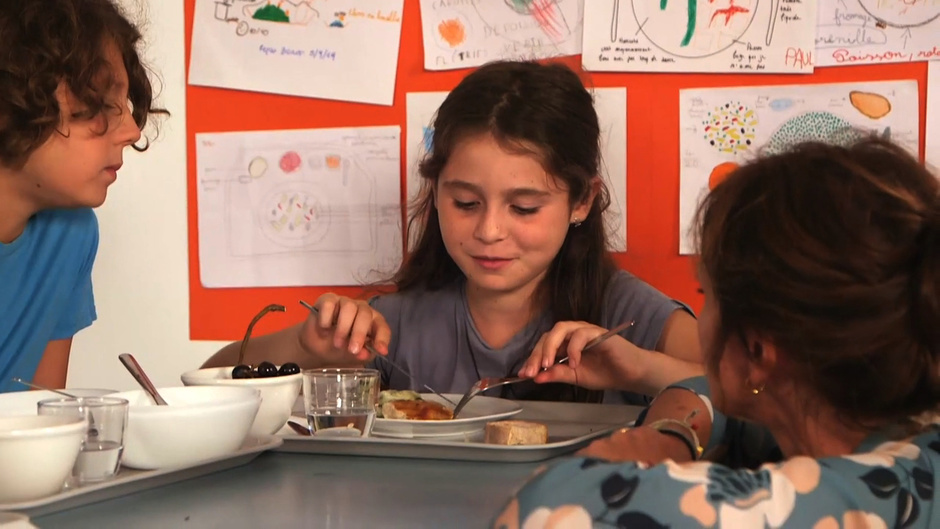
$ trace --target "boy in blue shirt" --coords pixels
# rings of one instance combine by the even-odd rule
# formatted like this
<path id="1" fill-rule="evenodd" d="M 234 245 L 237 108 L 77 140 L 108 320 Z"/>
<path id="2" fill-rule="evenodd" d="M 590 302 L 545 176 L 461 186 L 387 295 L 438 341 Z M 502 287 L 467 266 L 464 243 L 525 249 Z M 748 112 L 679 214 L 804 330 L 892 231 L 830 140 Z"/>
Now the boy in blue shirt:
<path id="1" fill-rule="evenodd" d="M 0 2 L 0 258 L 0 392 L 22 389 L 10 380 L 15 376 L 49 387 L 64 387 L 72 336 L 97 319 L 90 275 L 98 246 L 98 223 L 92 208 L 102 205 L 122 163 L 124 149 L 137 143 L 150 114 L 166 112 L 152 107 L 152 86 L 135 48 L 142 35 L 111 0 L 19 0 Z"/>

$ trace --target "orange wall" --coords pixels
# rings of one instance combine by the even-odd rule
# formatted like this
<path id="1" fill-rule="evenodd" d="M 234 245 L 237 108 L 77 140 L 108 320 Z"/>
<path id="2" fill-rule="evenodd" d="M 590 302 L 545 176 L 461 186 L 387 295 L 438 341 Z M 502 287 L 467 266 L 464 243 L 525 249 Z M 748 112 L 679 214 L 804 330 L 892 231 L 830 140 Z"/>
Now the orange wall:
<path id="1" fill-rule="evenodd" d="M 355 296 L 361 290 L 354 288 L 293 287 L 289 288 L 203 289 L 199 277 L 196 187 L 195 133 L 211 132 L 389 125 L 401 125 L 404 140 L 406 119 L 405 98 L 406 92 L 451 90 L 468 71 L 425 72 L 418 0 L 405 0 L 394 104 L 389 107 L 191 86 L 187 86 L 187 128 L 189 225 L 190 333 L 192 339 L 239 340 L 252 316 L 266 304 L 277 303 L 287 306 L 288 313 L 267 315 L 255 328 L 255 333 L 265 333 L 299 321 L 306 316 L 297 299 L 313 300 L 328 289 Z M 679 92 L 680 88 L 912 79 L 919 81 L 921 154 L 923 147 L 926 77 L 926 63 L 824 68 L 810 76 L 790 75 L 710 75 L 682 74 L 585 73 L 586 83 L 600 87 L 626 86 L 628 93 L 627 128 L 628 136 L 627 223 L 629 252 L 617 255 L 618 264 L 670 295 L 682 300 L 698 310 L 702 302 L 692 270 L 691 258 L 678 256 L 679 136 Z M 185 0 L 187 65 L 188 70 L 195 0 Z M 580 56 L 560 59 L 574 68 L 580 65 Z M 401 157 L 404 194 L 405 156 L 403 141 Z"/>

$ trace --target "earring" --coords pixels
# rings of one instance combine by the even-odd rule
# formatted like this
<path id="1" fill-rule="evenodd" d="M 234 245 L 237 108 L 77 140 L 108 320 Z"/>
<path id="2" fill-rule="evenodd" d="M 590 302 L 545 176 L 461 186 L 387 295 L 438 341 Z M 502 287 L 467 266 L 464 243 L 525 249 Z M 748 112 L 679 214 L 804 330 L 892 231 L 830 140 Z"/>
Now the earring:
<path id="1" fill-rule="evenodd" d="M 582 224 L 582 220 L 578 217 L 574 217 L 572 220 L 571 224 L 576 228 L 580 226 Z"/>
<path id="2" fill-rule="evenodd" d="M 763 384 L 758 387 L 751 387 L 751 393 L 756 396 L 757 395 L 761 393 L 765 388 L 765 384 Z M 750 387 L 751 385 L 749 379 L 747 379 L 746 382 L 746 386 Z"/>

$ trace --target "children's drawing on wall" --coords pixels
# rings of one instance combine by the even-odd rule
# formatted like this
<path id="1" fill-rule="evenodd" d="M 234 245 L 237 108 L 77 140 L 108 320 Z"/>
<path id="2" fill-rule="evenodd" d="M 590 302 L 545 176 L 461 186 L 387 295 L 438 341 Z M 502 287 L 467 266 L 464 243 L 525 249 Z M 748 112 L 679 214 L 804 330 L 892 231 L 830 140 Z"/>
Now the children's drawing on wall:
<path id="1" fill-rule="evenodd" d="M 611 204 L 608 215 L 611 237 L 609 248 L 613 251 L 626 251 L 626 167 L 626 104 L 627 94 L 625 88 L 594 88 L 595 103 L 601 127 L 602 175 L 610 191 Z M 433 120 L 437 110 L 447 96 L 447 92 L 411 92 L 406 95 L 406 155 L 407 163 L 406 194 L 409 204 L 414 202 L 422 190 L 422 182 L 418 170 L 418 163 L 433 146 Z M 413 233 L 408 233 L 409 243 L 415 242 Z"/>
<path id="2" fill-rule="evenodd" d="M 812 73 L 817 0 L 592 0 L 585 3 L 584 21 L 583 62 L 585 69 L 599 71 L 671 71 L 675 72 Z"/>
<path id="3" fill-rule="evenodd" d="M 940 177 L 940 62 L 930 62 L 928 66 L 927 87 L 925 141 L 925 162 L 932 167 L 935 173 Z"/>
<path id="4" fill-rule="evenodd" d="M 626 88 L 595 88 L 593 91 L 595 108 L 598 114 L 601 136 L 602 175 L 610 192 L 610 206 L 607 217 L 609 238 L 608 247 L 611 251 L 622 252 L 627 251 L 627 227 L 626 222 L 627 200 L 627 92 Z"/>
<path id="5" fill-rule="evenodd" d="M 400 39 L 403 0 L 196 0 L 189 79 L 189 84 L 271 93 L 388 105 L 392 105 Z"/>
<path id="6" fill-rule="evenodd" d="M 426 70 L 442 70 L 475 67 L 497 59 L 538 59 L 579 54 L 581 49 L 581 31 L 584 0 L 494 0 L 478 1 L 442 0 L 420 0 Z"/>
<path id="7" fill-rule="evenodd" d="M 680 96 L 680 252 L 687 255 L 694 251 L 689 235 L 695 209 L 702 198 L 741 164 L 761 153 L 770 154 L 783 151 L 801 141 L 817 141 L 844 144 L 873 133 L 891 139 L 916 153 L 918 148 L 918 92 L 916 80 L 878 82 L 682 90 Z"/>
<path id="8" fill-rule="evenodd" d="M 400 184 L 400 131 L 398 127 L 375 127 L 259 132 L 196 134 L 200 280 L 206 288 L 323 285 L 354 285 L 381 280 L 395 270 L 401 259 Z"/>
<path id="9" fill-rule="evenodd" d="M 241 16 L 260 21 L 305 25 L 319 18 L 319 11 L 313 6 L 314 0 L 303 1 L 279 0 L 274 2 L 267 0 L 253 1 L 243 0 L 241 7 Z M 215 0 L 216 8 L 216 19 L 224 21 L 229 20 L 234 14 L 233 9 L 237 0 Z"/>
<path id="10" fill-rule="evenodd" d="M 817 57 L 817 66 L 852 65 L 936 60 L 940 58 L 940 0 L 818 0 L 818 27 L 816 39 Z"/>

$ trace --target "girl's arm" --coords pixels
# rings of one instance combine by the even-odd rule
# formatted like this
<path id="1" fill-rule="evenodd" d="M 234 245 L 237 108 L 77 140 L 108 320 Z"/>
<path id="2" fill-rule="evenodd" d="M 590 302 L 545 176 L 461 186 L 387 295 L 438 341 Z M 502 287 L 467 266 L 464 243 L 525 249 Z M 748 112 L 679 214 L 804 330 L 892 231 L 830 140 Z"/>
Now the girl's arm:
<path id="1" fill-rule="evenodd" d="M 667 355 L 694 365 L 700 366 L 702 362 L 702 355 L 698 337 L 697 320 L 690 314 L 684 310 L 678 309 L 673 312 L 666 321 L 662 333 L 656 346 L 656 350 Z"/>

